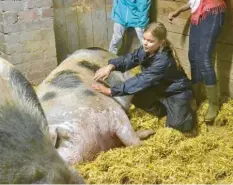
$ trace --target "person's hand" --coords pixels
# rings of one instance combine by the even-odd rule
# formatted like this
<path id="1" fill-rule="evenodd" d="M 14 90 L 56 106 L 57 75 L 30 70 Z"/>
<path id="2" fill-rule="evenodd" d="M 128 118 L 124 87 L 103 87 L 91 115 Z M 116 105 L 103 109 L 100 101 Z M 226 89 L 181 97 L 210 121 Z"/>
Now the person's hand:
<path id="1" fill-rule="evenodd" d="M 177 17 L 180 13 L 179 11 L 175 11 L 170 13 L 169 12 L 168 18 L 170 23 L 172 23 L 172 20 Z"/>
<path id="2" fill-rule="evenodd" d="M 100 79 L 104 80 L 109 76 L 111 72 L 114 68 L 114 65 L 110 64 L 106 66 L 101 68 L 98 70 L 96 72 L 94 76 L 94 80 L 97 81 Z"/>
<path id="3" fill-rule="evenodd" d="M 103 86 L 105 85 L 99 84 L 92 84 L 92 88 L 103 94 L 110 96 L 111 96 L 111 92 L 110 88 Z"/>

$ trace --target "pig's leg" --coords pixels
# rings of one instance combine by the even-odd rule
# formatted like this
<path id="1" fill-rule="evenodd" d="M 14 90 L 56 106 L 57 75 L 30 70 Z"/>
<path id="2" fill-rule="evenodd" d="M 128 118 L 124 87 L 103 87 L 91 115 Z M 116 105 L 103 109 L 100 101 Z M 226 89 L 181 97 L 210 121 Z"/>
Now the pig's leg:
<path id="1" fill-rule="evenodd" d="M 130 124 L 131 123 L 123 124 L 119 122 L 117 122 L 115 126 L 115 132 L 118 137 L 122 142 L 125 146 L 138 145 L 142 145 L 143 143 L 139 138 L 135 132 Z"/>
<path id="2" fill-rule="evenodd" d="M 140 130 L 136 132 L 137 136 L 142 140 L 146 139 L 155 133 L 152 129 L 148 129 L 144 130 Z"/>

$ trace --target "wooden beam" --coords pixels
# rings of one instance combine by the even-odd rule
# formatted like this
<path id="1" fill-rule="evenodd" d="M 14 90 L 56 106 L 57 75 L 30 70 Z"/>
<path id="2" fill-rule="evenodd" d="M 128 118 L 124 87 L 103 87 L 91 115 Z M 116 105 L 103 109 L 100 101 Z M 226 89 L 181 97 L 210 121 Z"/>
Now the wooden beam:
<path id="1" fill-rule="evenodd" d="M 80 45 L 79 43 L 80 48 L 83 48 L 90 47 L 94 46 L 94 37 L 93 26 L 92 15 L 91 0 L 79 0 L 77 6 L 78 23 L 79 31 L 79 37 Z"/>
<path id="2" fill-rule="evenodd" d="M 56 42 L 57 55 L 58 63 L 59 63 L 65 59 L 67 55 L 68 51 L 67 46 L 67 33 L 65 21 L 65 13 L 63 0 L 54 0 L 54 26 Z"/>
<path id="3" fill-rule="evenodd" d="M 70 54 L 72 53 L 79 48 L 79 39 L 78 28 L 78 24 L 77 13 L 75 7 L 72 7 L 76 4 L 74 4 L 74 0 L 65 0 L 64 3 L 65 12 L 65 16 L 66 30 L 67 30 L 66 34 L 67 40 L 67 44 L 68 54 Z"/>
<path id="4" fill-rule="evenodd" d="M 107 19 L 106 4 L 105 0 L 94 0 L 96 1 L 92 1 L 92 16 L 93 32 L 93 36 L 94 42 L 93 40 L 93 45 L 96 46 L 107 49 L 108 47 L 108 32 Z"/>

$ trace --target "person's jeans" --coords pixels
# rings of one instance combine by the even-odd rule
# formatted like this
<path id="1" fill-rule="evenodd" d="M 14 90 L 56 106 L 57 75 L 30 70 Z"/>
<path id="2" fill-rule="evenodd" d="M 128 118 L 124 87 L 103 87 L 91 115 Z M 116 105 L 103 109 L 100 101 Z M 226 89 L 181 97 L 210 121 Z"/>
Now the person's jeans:
<path id="1" fill-rule="evenodd" d="M 109 46 L 109 51 L 115 54 L 117 54 L 119 48 L 121 44 L 122 39 L 125 31 L 127 28 L 120 24 L 116 23 L 114 23 L 113 32 L 112 38 Z M 141 44 L 142 44 L 143 34 L 144 29 L 142 28 L 137 27 L 135 28 L 134 28 L 136 32 L 138 38 Z"/>
<path id="2" fill-rule="evenodd" d="M 195 25 L 191 24 L 190 30 L 189 43 L 189 59 L 191 68 L 191 72 L 192 82 L 194 84 L 204 81 L 205 85 L 215 85 L 216 83 L 216 74 L 214 70 L 214 68 L 212 64 L 212 54 L 216 44 L 217 39 L 220 34 L 220 31 L 222 27 L 224 20 L 224 12 L 219 13 L 217 14 L 213 14 L 210 12 L 208 12 L 206 18 L 203 20 L 197 25 Z"/>
<path id="3" fill-rule="evenodd" d="M 156 94 L 156 89 L 158 92 L 158 87 L 154 87 L 156 88 L 149 88 L 135 94 L 132 100 L 132 105 L 133 103 L 136 107 L 141 109 L 155 116 L 160 117 L 167 115 L 166 127 L 168 127 L 176 129 L 182 132 L 186 132 L 190 131 L 194 128 L 195 122 L 195 116 L 190 106 L 190 102 L 192 98 L 192 92 L 191 90 L 187 90 L 183 92 L 178 93 L 171 96 L 167 97 L 158 96 L 158 94 Z"/>

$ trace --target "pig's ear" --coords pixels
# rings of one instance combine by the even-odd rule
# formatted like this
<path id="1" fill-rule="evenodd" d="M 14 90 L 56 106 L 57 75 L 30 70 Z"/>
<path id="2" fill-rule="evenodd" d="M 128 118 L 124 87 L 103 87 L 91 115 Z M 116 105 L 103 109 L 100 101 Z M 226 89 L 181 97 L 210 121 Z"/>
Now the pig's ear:
<path id="1" fill-rule="evenodd" d="M 38 98 L 31 84 L 24 76 L 21 72 L 14 67 L 12 66 L 9 73 L 9 83 L 13 91 L 13 98 L 14 96 L 16 102 L 18 102 L 18 106 L 20 107 L 31 115 L 34 115 L 34 117 L 37 117 L 40 121 L 37 122 L 43 131 L 45 131 L 48 125 L 47 122 L 46 117 L 40 103 Z"/>
<path id="2" fill-rule="evenodd" d="M 21 100 L 26 102 L 30 101 L 35 104 L 39 106 L 39 102 L 37 97 L 32 86 L 20 71 L 15 68 L 11 63 L 6 60 L 2 58 L 0 58 L 0 77 L 7 80 L 11 88 L 12 92 L 18 99 L 16 100 Z"/>
<path id="3" fill-rule="evenodd" d="M 34 119 L 38 118 L 38 120 L 41 120 L 40 124 L 40 127 L 44 130 L 45 130 L 47 126 L 47 122 L 42 108 L 35 92 L 31 84 L 30 83 L 19 70 L 18 70 L 9 62 L 2 58 L 0 58 L 0 78 L 4 80 L 8 87 L 8 97 L 11 96 L 9 100 L 17 106 L 19 110 L 23 110 L 29 114 Z M 41 123 L 42 121 L 44 123 L 42 125 Z"/>
<path id="4" fill-rule="evenodd" d="M 49 133 L 51 141 L 53 146 L 55 147 L 57 143 L 58 137 L 57 128 L 49 128 L 49 131 L 50 135 Z"/>
<path id="5" fill-rule="evenodd" d="M 11 86 L 14 91 L 16 96 L 18 96 L 18 98 L 25 102 L 32 102 L 35 106 L 39 108 L 41 112 L 43 112 L 36 94 L 31 84 L 30 83 L 24 76 L 20 71 L 13 67 L 12 67 L 9 74 L 9 82 Z"/>
<path id="6" fill-rule="evenodd" d="M 0 78 L 7 80 L 10 87 L 9 89 L 10 89 L 15 102 L 21 103 L 21 106 L 25 109 L 32 110 L 36 110 L 31 108 L 34 107 L 36 107 L 40 114 L 42 114 L 45 119 L 45 116 L 40 104 L 40 103 L 34 90 L 31 84 L 30 83 L 19 70 L 16 69 L 11 63 L 6 60 L 2 58 L 0 58 Z"/>

